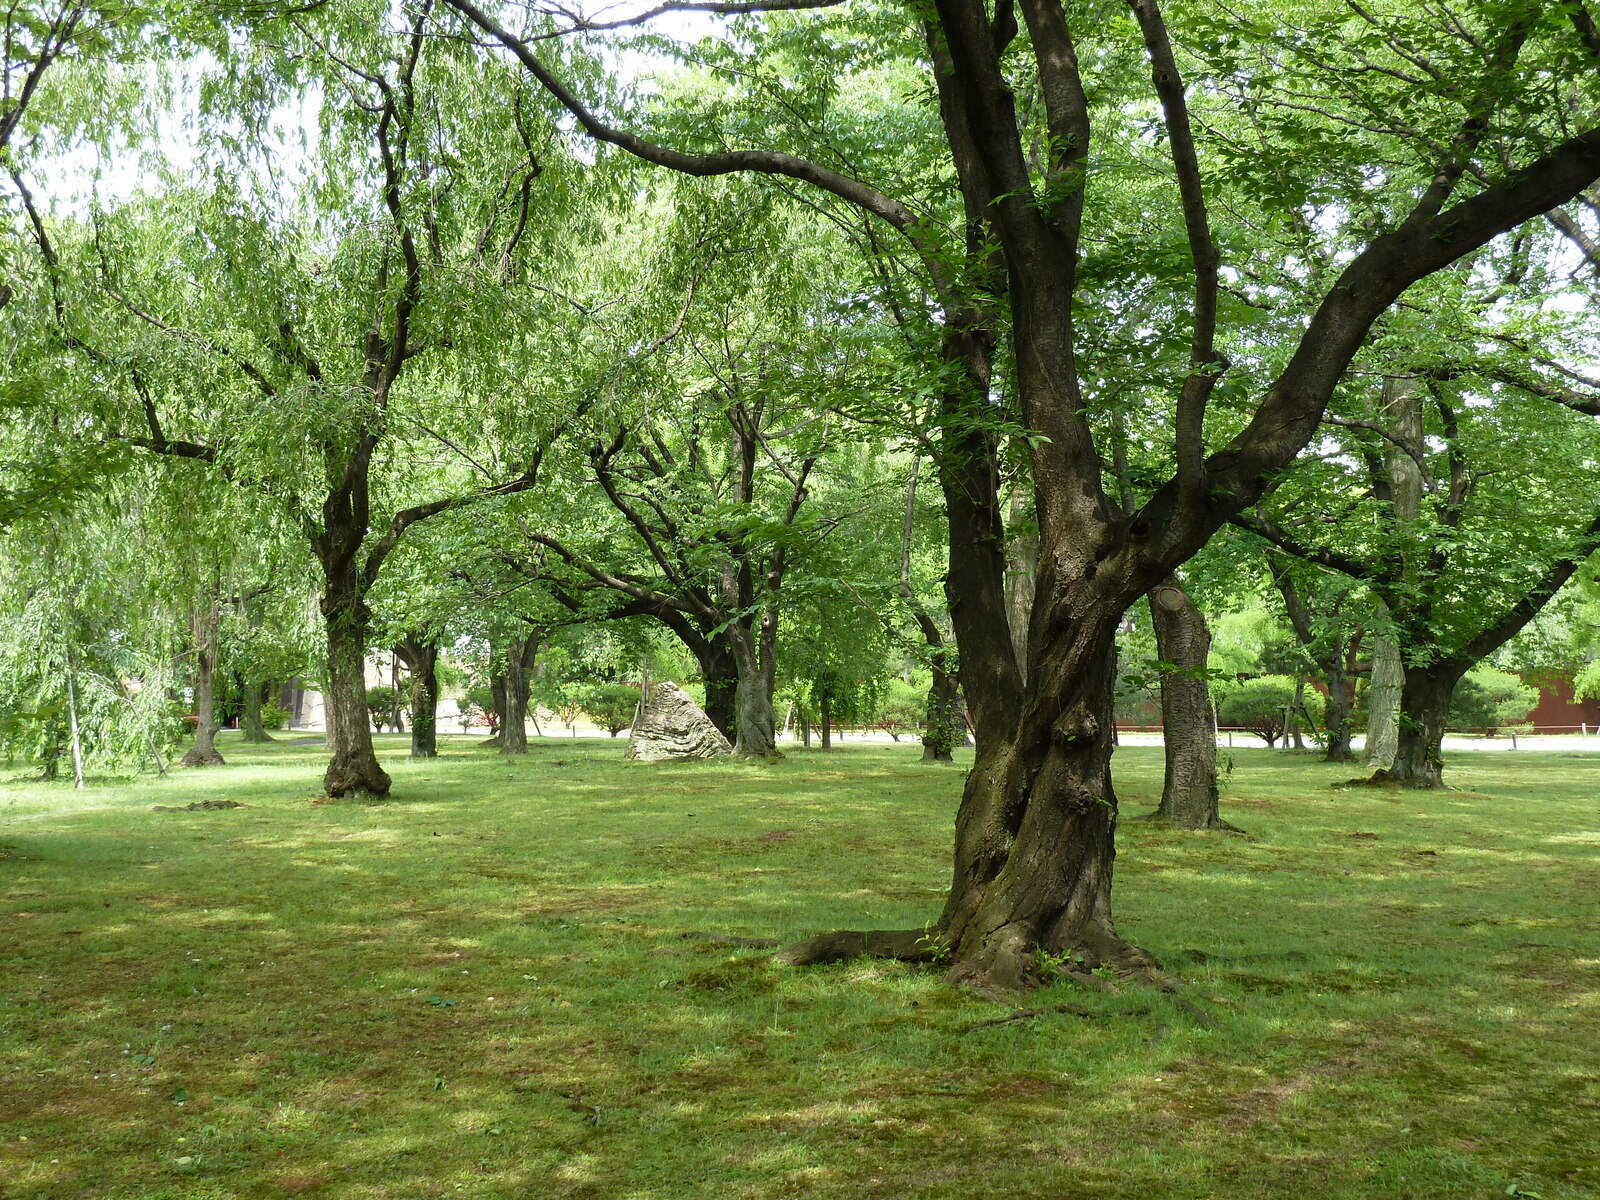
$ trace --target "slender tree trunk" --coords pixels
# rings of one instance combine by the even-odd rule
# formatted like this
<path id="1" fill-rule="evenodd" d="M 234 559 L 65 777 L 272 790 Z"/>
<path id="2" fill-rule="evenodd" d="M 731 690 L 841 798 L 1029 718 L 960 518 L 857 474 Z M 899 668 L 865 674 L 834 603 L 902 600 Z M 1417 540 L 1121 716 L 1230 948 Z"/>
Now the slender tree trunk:
<path id="1" fill-rule="evenodd" d="M 78 715 L 75 673 L 75 667 L 70 650 L 68 651 L 66 679 L 68 703 L 70 741 L 74 772 L 74 788 L 80 790 L 85 787 L 85 783 L 80 724 Z M 54 778 L 55 773 L 53 769 L 48 772 L 48 778 Z"/>
<path id="2" fill-rule="evenodd" d="M 1326 700 L 1326 717 L 1327 743 L 1323 761 L 1333 763 L 1354 761 L 1354 756 L 1351 749 L 1351 718 L 1354 701 L 1355 679 L 1338 662 L 1327 675 L 1328 694 Z"/>
<path id="3" fill-rule="evenodd" d="M 1397 783 L 1409 788 L 1432 789 L 1443 787 L 1442 742 L 1453 692 L 1468 665 L 1446 660 L 1423 667 L 1406 667 L 1404 677 L 1396 753 L 1392 765 L 1374 776 L 1374 782 Z"/>
<path id="4" fill-rule="evenodd" d="M 521 755 L 527 753 L 526 721 L 531 689 L 530 671 L 537 655 L 540 640 L 534 636 L 511 639 L 507 647 L 504 686 L 505 705 L 500 733 L 500 753 L 504 755 Z"/>
<path id="5" fill-rule="evenodd" d="M 490 734 L 480 745 L 498 747 L 502 745 L 509 702 L 507 696 L 507 678 L 504 672 L 490 675 L 491 698 L 494 708 L 492 713 L 488 714 L 490 725 Z M 493 649 L 491 645 L 491 661 L 493 661 Z"/>
<path id="6" fill-rule="evenodd" d="M 920 460 L 916 460 L 910 476 L 902 532 L 899 590 L 902 598 L 911 611 L 925 642 L 932 676 L 925 709 L 922 759 L 926 762 L 952 762 L 953 749 L 964 730 L 964 719 L 957 716 L 958 681 L 955 655 L 939 622 L 918 595 L 911 581 L 911 556 Z M 911 670 L 908 663 L 905 679 L 910 682 Z"/>
<path id="7" fill-rule="evenodd" d="M 196 653 L 195 684 L 195 705 L 197 717 L 194 744 L 180 761 L 183 767 L 193 767 L 224 764 L 224 760 L 215 747 L 214 739 L 219 727 L 216 718 L 215 679 L 219 656 L 220 636 L 220 612 L 216 597 L 212 595 L 194 612 L 192 624 Z"/>
<path id="8" fill-rule="evenodd" d="M 257 679 L 243 679 L 240 684 L 241 696 L 241 728 L 244 742 L 251 744 L 264 744 L 275 740 L 264 727 L 262 716 L 263 699 L 262 694 L 264 685 Z"/>
<path id="9" fill-rule="evenodd" d="M 956 676 L 944 668 L 942 658 L 936 658 L 932 667 L 932 681 L 929 688 L 922 741 L 923 749 L 922 762 L 953 762 L 953 748 L 959 744 L 964 733 L 964 723 L 958 711 L 959 682 Z"/>
<path id="10" fill-rule="evenodd" d="M 409 686 L 412 717 L 411 757 L 437 757 L 437 711 L 440 692 L 437 673 L 439 645 L 430 635 L 410 632 L 396 649 L 396 653 L 405 663 L 410 674 Z"/>
<path id="11" fill-rule="evenodd" d="M 1213 718 L 1206 676 L 1211 637 L 1204 615 L 1174 575 L 1148 594 L 1159 659 L 1182 670 L 1162 673 L 1160 683 L 1165 769 L 1163 794 L 1154 818 L 1187 830 L 1234 828 L 1220 818 Z"/>
<path id="12" fill-rule="evenodd" d="M 1023 489 L 1019 488 L 1012 493 L 1010 505 L 1012 531 L 1005 544 L 1007 563 L 1005 586 L 1007 611 L 1015 660 L 1022 682 L 1026 683 L 1027 639 L 1036 582 L 1038 550 L 1038 534 L 1032 527 L 1032 517 Z"/>
<path id="13" fill-rule="evenodd" d="M 393 732 L 405 732 L 400 674 L 401 660 L 397 652 L 390 655 L 390 689 L 393 698 L 388 716 L 388 722 Z"/>
<path id="14" fill-rule="evenodd" d="M 1398 718 L 1406 675 L 1401 646 L 1380 636 L 1375 641 L 1368 701 L 1367 760 L 1382 776 L 1389 770 L 1399 749 L 1400 733 Z M 1422 400 L 1418 381 L 1409 375 L 1386 379 L 1381 400 L 1385 423 L 1394 438 L 1413 449 L 1422 449 L 1424 432 Z M 1385 468 L 1391 487 L 1391 510 L 1395 521 L 1401 525 L 1419 520 L 1423 487 L 1420 469 L 1405 449 L 1391 442 L 1385 449 Z M 1417 564 L 1413 555 L 1404 555 L 1402 569 L 1408 583 L 1416 583 Z"/>
<path id="15" fill-rule="evenodd" d="M 365 666 L 369 613 L 352 570 L 328 575 L 322 605 L 327 635 L 329 688 L 325 701 L 331 759 L 323 781 L 329 797 L 380 798 L 388 794 L 392 781 L 376 760 L 366 693 Z"/>
<path id="16" fill-rule="evenodd" d="M 1304 701 L 1304 693 L 1306 685 L 1305 671 L 1299 671 L 1296 676 L 1296 686 L 1293 706 L 1286 730 L 1286 739 L 1292 738 L 1292 743 L 1295 750 L 1302 751 L 1306 749 L 1302 734 L 1306 719 L 1306 711 Z M 1290 743 L 1286 740 L 1286 750 Z"/>
<path id="17" fill-rule="evenodd" d="M 827 691 L 823 691 L 819 699 L 821 731 L 821 747 L 825 752 L 832 749 L 832 728 L 831 697 Z"/>

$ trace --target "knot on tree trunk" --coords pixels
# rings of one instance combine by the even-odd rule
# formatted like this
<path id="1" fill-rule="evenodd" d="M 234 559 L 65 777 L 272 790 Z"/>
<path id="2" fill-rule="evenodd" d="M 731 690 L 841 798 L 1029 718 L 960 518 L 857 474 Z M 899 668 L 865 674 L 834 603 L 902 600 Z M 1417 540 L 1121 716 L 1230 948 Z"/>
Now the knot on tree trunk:
<path id="1" fill-rule="evenodd" d="M 1085 706 L 1075 705 L 1066 710 L 1054 723 L 1053 732 L 1062 744 L 1069 747 L 1091 744 L 1099 737 L 1101 726 L 1098 717 Z"/>

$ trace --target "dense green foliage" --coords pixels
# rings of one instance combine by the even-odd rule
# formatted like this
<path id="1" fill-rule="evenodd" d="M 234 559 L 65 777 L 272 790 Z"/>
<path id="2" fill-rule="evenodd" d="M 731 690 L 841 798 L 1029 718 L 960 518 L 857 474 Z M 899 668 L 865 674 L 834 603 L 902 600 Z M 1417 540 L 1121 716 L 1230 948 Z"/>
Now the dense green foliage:
<path id="1" fill-rule="evenodd" d="M 1458 728 L 1489 733 L 1522 727 L 1538 701 L 1538 688 L 1525 683 L 1516 676 L 1485 664 L 1473 669 L 1460 681 L 1452 698 L 1450 716 L 1453 725 Z"/>
<path id="2" fill-rule="evenodd" d="M 591 687 L 584 692 L 580 703 L 584 714 L 613 737 L 630 726 L 636 714 L 642 695 L 641 689 L 630 685 L 615 684 Z"/>

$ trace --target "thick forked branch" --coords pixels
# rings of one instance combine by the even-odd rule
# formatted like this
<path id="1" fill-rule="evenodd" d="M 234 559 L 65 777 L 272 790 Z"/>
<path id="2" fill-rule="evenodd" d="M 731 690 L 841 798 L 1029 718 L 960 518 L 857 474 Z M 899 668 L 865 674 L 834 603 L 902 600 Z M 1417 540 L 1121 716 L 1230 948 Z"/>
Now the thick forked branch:
<path id="1" fill-rule="evenodd" d="M 363 569 L 364 584 L 369 587 L 375 582 L 382 564 L 411 526 L 435 516 L 488 498 L 510 495 L 531 489 L 536 484 L 543 455 L 542 451 L 535 455 L 524 472 L 519 476 L 499 484 L 424 503 L 401 510 L 395 514 L 384 534 L 368 553 Z"/>
<path id="2" fill-rule="evenodd" d="M 611 466 L 614 459 L 623 449 L 627 439 L 627 430 L 620 430 L 608 447 L 595 446 L 591 451 L 590 457 L 595 476 L 613 506 L 637 533 L 650 555 L 673 584 L 681 590 L 689 586 L 680 571 L 660 543 L 645 517 L 622 494 Z"/>
<path id="3" fill-rule="evenodd" d="M 1076 49 L 1061 5 L 1053 0 L 1022 0 L 1024 16 L 1034 45 L 1051 144 L 1049 150 L 1049 182 L 1063 191 L 1065 202 L 1081 213 L 1085 170 L 1091 134 L 1087 97 L 1081 82 Z M 1003 48 L 997 44 L 996 53 L 1003 53 Z"/>
<path id="4" fill-rule="evenodd" d="M 882 218 L 906 236 L 927 269 L 941 298 L 947 301 L 955 295 L 954 282 L 933 238 L 927 220 L 904 204 L 855 179 L 799 157 L 776 151 L 739 150 L 703 155 L 689 154 L 666 147 L 606 124 L 546 67 L 525 41 L 513 34 L 470 0 L 444 0 L 508 49 L 555 99 L 572 114 L 590 137 L 616 146 L 644 160 L 689 175 L 703 177 L 745 172 L 784 176 L 810 183 Z"/>
<path id="5" fill-rule="evenodd" d="M 1211 229 L 1184 88 L 1157 0 L 1128 0 L 1142 31 L 1152 71 L 1153 83 L 1162 106 L 1194 271 L 1194 309 L 1189 373 L 1182 386 L 1177 403 L 1174 429 L 1178 487 L 1187 489 L 1199 485 L 1204 454 L 1204 420 L 1207 403 L 1226 364 L 1215 350 L 1219 277 L 1219 255 Z"/>
<path id="6" fill-rule="evenodd" d="M 523 532 L 529 541 L 552 550 L 567 564 L 588 575 L 599 584 L 639 600 L 672 608 L 693 616 L 716 617 L 720 615 L 705 605 L 701 605 L 657 591 L 640 582 L 610 572 L 572 550 L 554 537 L 524 527 Z"/>
<path id="7" fill-rule="evenodd" d="M 1040 510 L 1041 523 L 1065 517 L 1069 510 L 1087 509 L 1097 518 L 1107 507 L 1096 469 L 1099 457 L 1084 413 L 1077 368 L 1072 309 L 1084 202 L 1083 167 L 1090 143 L 1089 109 L 1070 32 L 1055 0 L 1023 0 L 1023 13 L 1032 43 L 1053 144 L 1049 186 L 1036 189 L 1022 141 L 1015 98 L 994 43 L 986 7 L 980 0 L 936 0 L 937 26 L 932 35 L 946 53 L 949 69 L 940 75 L 941 107 L 948 129 L 954 119 L 976 160 L 972 173 L 1003 252 L 1015 328 L 1017 391 L 1025 424 L 1043 436 L 1030 447 L 1038 491 L 1052 500 Z"/>
<path id="8" fill-rule="evenodd" d="M 1499 235 L 1569 200 L 1600 175 L 1600 128 L 1591 128 L 1559 145 L 1523 169 L 1428 220 L 1376 237 L 1349 263 L 1318 308 L 1289 363 L 1270 388 L 1246 429 L 1206 462 L 1206 491 L 1241 509 L 1252 502 L 1267 488 L 1271 475 L 1288 463 L 1312 435 L 1338 382 L 1362 344 L 1373 322 L 1410 286 Z M 1153 528 L 1178 519 L 1180 504 L 1171 483 L 1158 491 L 1141 515 Z"/>

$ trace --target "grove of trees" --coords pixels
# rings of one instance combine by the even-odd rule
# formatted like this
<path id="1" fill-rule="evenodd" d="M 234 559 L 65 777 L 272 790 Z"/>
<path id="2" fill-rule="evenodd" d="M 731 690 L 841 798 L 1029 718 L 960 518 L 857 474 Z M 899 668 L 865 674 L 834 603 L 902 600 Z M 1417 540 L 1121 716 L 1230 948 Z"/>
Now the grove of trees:
<path id="1" fill-rule="evenodd" d="M 526 720 L 543 711 L 620 732 L 650 678 L 689 679 L 741 757 L 778 760 L 785 729 L 862 725 L 918 734 L 931 762 L 972 737 L 944 907 L 919 929 L 821 932 L 785 952 L 795 964 L 867 954 L 946 962 L 953 979 L 998 990 L 1031 982 L 1046 959 L 1140 973 L 1158 964 L 1117 932 L 1111 896 L 1119 810 L 1110 770 L 1119 712 L 1142 698 L 1162 709 L 1168 768 L 1158 821 L 1223 832 L 1215 737 L 1219 721 L 1353 763 L 1360 733 L 1375 783 L 1418 790 L 1443 786 L 1445 728 L 1516 728 L 1533 704 L 1513 670 L 1591 675 L 1592 557 L 1600 546 L 1600 361 L 1592 324 L 1600 263 L 1600 33 L 1585 0 L 1163 5 L 1154 0 L 686 0 L 603 10 L 485 0 L 139 5 L 33 0 L 10 9 L 0 127 L 9 231 L 0 263 L 0 629 L 0 741 L 51 778 L 117 770 L 228 769 L 214 742 L 224 716 L 267 739 L 262 712 L 293 679 L 325 697 L 328 796 L 379 801 L 391 792 L 372 724 L 406 722 L 414 756 L 438 753 L 442 694 L 469 700 L 503 754 L 527 753 Z"/>

